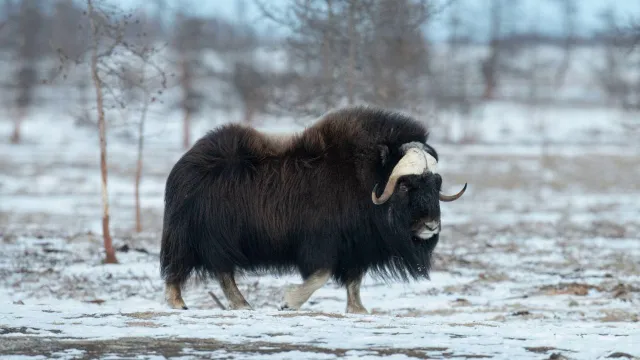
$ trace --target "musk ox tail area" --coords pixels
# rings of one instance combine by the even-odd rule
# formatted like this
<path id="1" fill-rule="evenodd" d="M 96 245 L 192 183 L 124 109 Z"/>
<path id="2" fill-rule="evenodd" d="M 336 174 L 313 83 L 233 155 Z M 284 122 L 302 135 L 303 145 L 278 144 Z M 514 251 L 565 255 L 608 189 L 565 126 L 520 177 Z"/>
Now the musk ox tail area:
<path id="1" fill-rule="evenodd" d="M 205 275 L 202 262 L 199 258 L 197 249 L 201 247 L 199 244 L 202 240 L 203 231 L 197 231 L 197 220 L 191 218 L 192 214 L 186 211 L 187 208 L 192 208 L 197 205 L 193 198 L 178 199 L 174 197 L 173 201 L 166 201 L 167 205 L 165 210 L 160 252 L 161 274 L 167 284 L 183 285 L 196 269 L 200 276 Z M 171 188 L 167 185 L 167 194 L 170 198 L 175 192 L 180 193 L 177 189 Z"/>
<path id="2" fill-rule="evenodd" d="M 232 202 L 242 201 L 242 195 L 233 193 L 230 189 L 235 185 L 247 181 L 253 175 L 253 151 L 258 144 L 252 143 L 251 129 L 235 125 L 228 125 L 210 132 L 195 143 L 193 147 L 184 154 L 173 167 L 167 179 L 165 190 L 165 203 L 160 258 L 161 274 L 167 283 L 182 284 L 194 273 L 200 278 L 213 277 L 219 274 L 233 272 L 235 267 L 248 262 L 238 245 L 237 232 L 242 226 L 237 215 L 230 212 Z"/>

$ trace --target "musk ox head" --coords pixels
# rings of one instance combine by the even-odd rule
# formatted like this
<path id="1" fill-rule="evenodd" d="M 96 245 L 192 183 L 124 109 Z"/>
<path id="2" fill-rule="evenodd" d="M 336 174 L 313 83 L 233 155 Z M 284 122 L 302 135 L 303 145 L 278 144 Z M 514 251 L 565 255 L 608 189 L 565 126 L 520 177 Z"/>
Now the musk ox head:
<path id="1" fill-rule="evenodd" d="M 434 149 L 425 143 L 413 142 L 402 145 L 394 156 L 387 147 L 381 147 L 381 154 L 383 166 L 392 167 L 386 170 L 390 174 L 380 196 L 376 195 L 379 189 L 376 183 L 371 195 L 373 203 L 377 205 L 388 203 L 391 217 L 395 213 L 403 217 L 402 221 L 408 221 L 414 240 L 418 241 L 429 239 L 440 233 L 440 201 L 449 202 L 454 201 L 462 196 L 467 186 L 466 182 L 461 191 L 454 195 L 446 195 L 441 193 L 442 177 L 437 171 L 437 154 Z"/>

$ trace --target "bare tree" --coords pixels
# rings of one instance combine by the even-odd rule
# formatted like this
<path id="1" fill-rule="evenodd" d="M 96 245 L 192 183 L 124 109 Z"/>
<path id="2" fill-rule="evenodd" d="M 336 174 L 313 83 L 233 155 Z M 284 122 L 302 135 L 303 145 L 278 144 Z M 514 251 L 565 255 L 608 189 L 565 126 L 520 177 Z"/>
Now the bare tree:
<path id="1" fill-rule="evenodd" d="M 149 107 L 152 100 L 149 93 L 148 89 L 143 88 L 143 97 L 138 128 L 137 157 L 136 166 L 134 192 L 135 204 L 135 228 L 136 232 L 141 232 L 142 230 L 141 208 L 140 199 L 140 185 L 143 172 L 143 164 L 144 136 L 145 124 Z M 146 66 L 143 66 L 140 73 L 139 84 L 146 84 L 147 80 Z M 145 65 L 148 60 L 147 52 L 143 50 L 141 53 L 141 57 L 145 60 Z"/>
<path id="2" fill-rule="evenodd" d="M 346 40 L 342 30 L 346 30 L 343 19 L 345 4 L 353 0 L 290 0 L 282 10 L 274 7 L 272 1 L 269 7 L 261 0 L 255 0 L 256 4 L 265 18 L 286 29 L 290 34 L 284 41 L 290 63 L 295 64 L 285 78 L 289 81 L 286 85 L 291 87 L 293 91 L 282 91 L 283 96 L 272 99 L 276 109 L 301 113 L 310 113 L 336 106 L 345 94 L 344 80 L 347 76 L 344 58 L 341 55 L 343 48 L 348 52 L 348 36 Z"/>
<path id="3" fill-rule="evenodd" d="M 144 165 L 144 152 L 145 126 L 151 105 L 157 101 L 167 87 L 167 77 L 163 68 L 156 63 L 156 57 L 164 49 L 160 47 L 154 47 L 151 40 L 143 41 L 139 45 L 127 44 L 129 59 L 126 65 L 122 66 L 118 76 L 123 93 L 127 100 L 127 117 L 139 112 L 137 124 L 136 167 L 134 181 L 134 189 L 135 231 L 139 232 L 143 231 L 141 212 L 140 189 Z M 139 107 L 133 105 L 139 103 Z"/>
<path id="4" fill-rule="evenodd" d="M 334 80 L 334 75 L 332 69 L 332 60 L 336 51 L 335 47 L 336 41 L 334 32 L 335 26 L 335 20 L 333 0 L 326 0 L 327 12 L 327 24 L 322 31 L 321 39 L 322 45 L 321 55 L 322 63 L 322 80 L 324 88 L 330 88 Z M 324 92 L 322 101 L 325 106 L 330 106 L 331 102 L 328 92 Z M 349 52 L 350 56 L 355 54 Z"/>
<path id="5" fill-rule="evenodd" d="M 360 90 L 365 94 L 364 99 L 370 102 L 389 107 L 412 107 L 422 102 L 427 95 L 426 83 L 430 70 L 428 44 L 424 34 L 424 27 L 437 11 L 432 1 L 398 0 L 380 0 L 364 7 L 366 16 L 365 21 L 367 31 L 362 35 L 361 47 L 358 51 L 364 54 L 359 60 L 363 67 L 362 71 L 368 83 L 374 84 L 375 91 L 365 86 Z"/>
<path id="6" fill-rule="evenodd" d="M 19 143 L 21 139 L 21 126 L 28 108 L 33 105 L 33 101 L 34 93 L 37 87 L 38 81 L 39 38 L 42 21 L 38 5 L 34 0 L 23 0 L 20 11 L 18 29 L 21 37 L 18 51 L 21 67 L 17 74 L 17 81 L 18 95 L 16 99 L 18 114 L 14 120 L 14 128 L 11 138 L 11 143 Z"/>
<path id="7" fill-rule="evenodd" d="M 0 20 L 0 34 L 3 35 L 0 39 L 3 40 L 0 44 L 4 49 L 8 45 L 14 45 L 14 42 L 11 41 L 3 36 L 11 32 L 12 26 L 15 22 L 16 18 L 19 19 L 19 9 L 17 5 L 12 1 L 8 0 L 4 0 L 0 9 L 0 14 L 2 14 L 2 20 Z"/>
<path id="8" fill-rule="evenodd" d="M 355 82 L 356 52 L 357 41 L 356 36 L 356 13 L 358 10 L 359 0 L 349 0 L 347 6 L 348 32 L 347 30 L 348 38 L 348 59 L 347 82 L 347 100 L 349 105 L 354 104 L 355 100 L 355 96 L 354 92 Z"/>
<path id="9" fill-rule="evenodd" d="M 640 21 L 639 19 L 636 23 L 631 26 L 630 31 L 633 43 L 634 48 L 640 45 Z"/>
<path id="10" fill-rule="evenodd" d="M 540 58 L 539 45 L 540 32 L 539 31 L 538 26 L 540 19 L 540 14 L 538 9 L 531 11 L 531 19 L 532 19 L 528 36 L 529 36 L 531 40 L 527 50 L 527 60 L 528 64 L 525 65 L 524 75 L 527 79 L 528 85 L 528 95 L 527 97 L 532 117 L 539 104 L 540 81 L 539 77 L 542 66 Z"/>
<path id="11" fill-rule="evenodd" d="M 234 68 L 232 75 L 232 82 L 243 103 L 244 113 L 244 117 L 243 122 L 252 124 L 255 113 L 259 111 L 264 111 L 266 104 L 266 88 L 267 82 L 265 77 L 249 62 L 236 62 Z"/>
<path id="12" fill-rule="evenodd" d="M 102 59 L 111 55 L 115 47 L 121 43 L 122 39 L 122 28 L 116 27 L 112 24 L 108 22 L 108 17 L 100 18 L 104 20 L 99 22 L 98 15 L 94 6 L 93 0 L 87 0 L 87 8 L 91 29 L 92 38 L 93 42 L 91 46 L 91 72 L 96 94 L 97 116 L 100 150 L 101 187 L 103 212 L 102 215 L 102 222 L 103 238 L 105 253 L 104 263 L 118 263 L 115 253 L 110 232 L 109 215 L 108 183 L 107 154 L 107 135 L 104 104 L 104 83 L 101 77 L 99 65 Z M 104 45 L 101 43 L 103 35 L 111 35 L 111 42 L 103 51 Z"/>
<path id="13" fill-rule="evenodd" d="M 485 82 L 483 97 L 485 99 L 492 99 L 498 82 L 498 69 L 500 58 L 502 18 L 502 0 L 492 0 L 490 10 L 490 47 L 489 54 L 486 59 L 482 62 L 482 74 Z"/>
<path id="14" fill-rule="evenodd" d="M 613 43 L 619 45 L 618 51 L 609 48 L 609 53 L 618 53 L 618 63 L 624 62 L 626 66 L 624 70 L 627 76 L 621 76 L 618 81 L 624 80 L 626 83 L 623 102 L 621 101 L 623 109 L 628 112 L 638 113 L 640 109 L 640 75 L 638 75 L 638 70 L 640 62 L 640 18 L 634 18 L 629 25 L 618 28 L 616 37 Z M 639 116 L 632 116 L 623 120 L 621 125 L 629 132 L 636 133 L 640 133 L 640 123 Z M 607 56 L 608 59 L 615 58 L 612 54 Z M 608 60 L 609 64 L 617 62 Z M 605 19 L 611 16 L 607 13 Z M 611 23 L 608 27 L 611 31 Z M 630 75 L 635 73 L 635 76 Z"/>
<path id="15" fill-rule="evenodd" d="M 140 103 L 140 118 L 137 124 L 138 131 L 136 172 L 135 176 L 136 226 L 137 232 L 142 228 L 140 212 L 139 189 L 143 167 L 144 128 L 149 107 L 163 91 L 167 83 L 165 73 L 152 58 L 161 50 L 153 46 L 153 39 L 144 28 L 146 23 L 132 13 L 124 13 L 117 8 L 111 7 L 100 0 L 85 0 L 87 20 L 90 35 L 86 51 L 79 51 L 78 58 L 66 56 L 60 46 L 54 43 L 62 54 L 61 61 L 82 64 L 83 53 L 88 52 L 89 71 L 95 94 L 95 105 L 97 116 L 95 121 L 98 131 L 100 154 L 103 241 L 105 253 L 104 263 L 118 263 L 113 245 L 110 227 L 110 208 L 108 194 L 108 181 L 107 124 L 106 109 L 118 109 L 122 111 L 132 107 L 133 103 Z M 85 87 L 85 81 L 78 81 L 75 85 Z M 83 24 L 78 24 L 81 33 L 84 29 Z"/>
<path id="16" fill-rule="evenodd" d="M 288 93 L 280 105 L 288 106 L 300 112 L 324 112 L 327 108 L 337 106 L 344 102 L 351 104 L 363 101 L 388 106 L 403 106 L 422 96 L 417 93 L 429 71 L 427 44 L 422 28 L 437 11 L 431 0 L 291 0 L 283 10 L 269 7 L 262 1 L 256 0 L 262 14 L 267 18 L 286 28 L 290 34 L 285 40 L 293 74 L 288 78 L 294 81 L 296 90 Z"/>
<path id="17" fill-rule="evenodd" d="M 125 40 L 125 35 L 130 24 L 136 24 L 139 29 L 140 19 L 133 20 L 133 14 L 122 14 L 116 10 L 109 10 L 107 5 L 96 6 L 96 0 L 86 0 L 87 8 L 91 30 L 90 61 L 90 68 L 96 95 L 97 121 L 100 143 L 101 190 L 103 208 L 102 221 L 104 246 L 106 255 L 104 263 L 117 263 L 110 232 L 110 219 L 108 194 L 107 149 L 107 122 L 105 116 L 105 94 L 109 94 L 111 99 L 118 107 L 125 108 L 128 104 L 129 99 L 123 99 L 123 89 L 118 87 L 116 81 L 123 80 L 123 66 L 120 59 L 136 57 L 146 60 L 149 52 L 143 45 L 139 46 L 133 42 Z M 142 106 L 145 110 L 142 115 L 146 117 L 146 107 Z M 141 149 L 141 143 L 137 146 Z M 140 122 L 144 124 L 144 119 Z"/>
<path id="18" fill-rule="evenodd" d="M 555 84 L 556 88 L 562 86 L 572 58 L 572 51 L 575 40 L 577 6 L 574 0 L 552 0 L 557 3 L 562 12 L 562 18 L 564 35 L 563 40 L 563 57 L 555 75 Z"/>
<path id="19" fill-rule="evenodd" d="M 131 51 L 140 61 L 140 66 L 137 68 L 139 75 L 131 85 L 138 89 L 141 94 L 140 118 L 138 124 L 137 159 L 136 163 L 135 186 L 134 196 L 135 196 L 135 215 L 136 222 L 135 226 L 136 232 L 142 232 L 142 227 L 140 197 L 140 185 L 143 172 L 143 157 L 145 130 L 145 125 L 150 105 L 156 101 L 158 96 L 162 94 L 167 85 L 167 78 L 164 70 L 154 62 L 153 58 L 161 49 L 155 48 L 149 44 L 140 47 Z"/>
<path id="20" fill-rule="evenodd" d="M 226 38 L 220 37 L 218 44 L 214 45 L 217 51 L 232 70 L 228 79 L 226 74 L 217 74 L 219 78 L 223 80 L 227 79 L 232 88 L 242 103 L 243 111 L 243 122 L 252 123 L 256 114 L 266 110 L 269 91 L 269 77 L 267 70 L 270 64 L 260 61 L 256 55 L 256 50 L 259 45 L 258 37 L 247 20 L 247 5 L 245 0 L 237 0 L 235 9 L 236 19 L 227 25 L 234 31 L 227 32 Z M 216 19 L 216 23 L 220 25 L 223 21 Z"/>
<path id="21" fill-rule="evenodd" d="M 603 42 L 603 64 L 594 68 L 596 78 L 607 97 L 609 104 L 626 108 L 632 106 L 633 99 L 628 98 L 633 89 L 632 79 L 628 78 L 625 72 L 628 65 L 628 47 L 624 38 L 619 36 L 620 32 L 620 26 L 618 20 L 612 7 L 606 7 L 600 14 L 603 27 L 600 36 Z"/>
<path id="22" fill-rule="evenodd" d="M 462 133 L 459 141 L 466 142 L 474 140 L 477 136 L 478 126 L 470 115 L 473 103 L 471 88 L 473 84 L 469 78 L 476 60 L 472 58 L 464 51 L 466 45 L 470 40 L 469 34 L 470 30 L 463 18 L 462 12 L 463 8 L 460 3 L 453 3 L 450 9 L 450 16 L 447 22 L 448 32 L 446 60 L 442 62 L 442 71 L 432 71 L 429 78 L 432 89 L 436 89 L 430 95 L 435 107 L 439 112 L 446 111 L 448 116 L 438 125 L 443 127 L 445 133 L 444 137 L 448 140 L 452 140 L 452 129 L 458 122 L 465 122 L 464 126 L 459 127 Z"/>
<path id="23" fill-rule="evenodd" d="M 202 48 L 201 45 L 202 29 L 203 23 L 200 19 L 189 17 L 179 13 L 177 17 L 175 28 L 175 37 L 173 43 L 174 50 L 178 55 L 180 83 L 183 95 L 180 106 L 183 111 L 183 138 L 182 145 L 185 150 L 191 145 L 191 122 L 193 114 L 200 108 L 200 103 L 202 96 L 196 90 L 194 83 L 194 76 L 199 63 L 199 59 Z"/>

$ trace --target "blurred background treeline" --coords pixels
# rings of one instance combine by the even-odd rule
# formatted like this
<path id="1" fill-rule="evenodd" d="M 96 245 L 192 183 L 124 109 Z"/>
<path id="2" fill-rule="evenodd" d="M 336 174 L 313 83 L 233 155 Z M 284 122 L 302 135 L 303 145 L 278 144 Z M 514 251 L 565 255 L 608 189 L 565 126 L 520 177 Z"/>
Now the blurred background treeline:
<path id="1" fill-rule="evenodd" d="M 193 142 L 190 127 L 191 121 L 208 121 L 214 112 L 230 120 L 258 124 L 269 118 L 290 116 L 305 122 L 338 105 L 367 103 L 415 112 L 442 126 L 442 141 L 477 142 L 478 115 L 488 103 L 507 103 L 539 108 L 610 108 L 632 113 L 640 110 L 640 58 L 634 49 L 639 37 L 640 3 L 609 1 L 541 0 L 536 2 L 521 0 L 234 0 L 212 7 L 198 1 L 149 0 L 145 2 L 93 0 L 94 11 L 89 14 L 86 0 L 0 0 L 0 63 L 4 74 L 0 81 L 0 105 L 14 124 L 11 142 L 21 142 L 21 127 L 32 111 L 52 107 L 72 116 L 79 126 L 96 124 L 95 93 L 91 73 L 91 49 L 98 47 L 98 66 L 105 89 L 105 108 L 115 110 L 119 119 L 125 119 L 145 101 L 158 105 L 148 115 L 154 121 L 169 121 L 166 114 L 176 114 L 182 123 L 184 148 Z M 226 11 L 201 11 L 218 7 Z"/>

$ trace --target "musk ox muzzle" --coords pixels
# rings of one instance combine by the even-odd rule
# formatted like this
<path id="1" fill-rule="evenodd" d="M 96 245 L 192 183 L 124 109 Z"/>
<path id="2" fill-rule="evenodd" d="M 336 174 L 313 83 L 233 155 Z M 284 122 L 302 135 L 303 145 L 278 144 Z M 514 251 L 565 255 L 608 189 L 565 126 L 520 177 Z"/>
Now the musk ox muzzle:
<path id="1" fill-rule="evenodd" d="M 374 204 L 379 205 L 383 204 L 389 200 L 395 190 L 398 179 L 407 175 L 419 175 L 430 172 L 437 173 L 437 160 L 430 154 L 426 150 L 425 145 L 418 143 L 410 143 L 403 146 L 404 155 L 392 170 L 383 192 L 380 197 L 376 197 L 377 183 L 372 192 L 372 200 Z M 439 200 L 445 202 L 451 202 L 456 200 L 463 195 L 467 187 L 467 183 L 465 183 L 461 191 L 453 195 L 439 194 Z"/>

